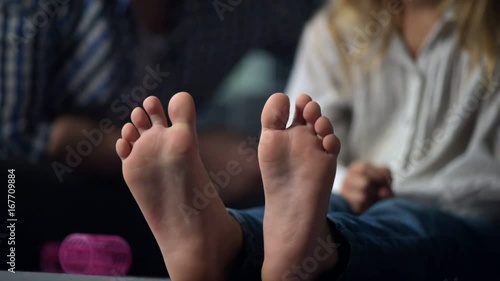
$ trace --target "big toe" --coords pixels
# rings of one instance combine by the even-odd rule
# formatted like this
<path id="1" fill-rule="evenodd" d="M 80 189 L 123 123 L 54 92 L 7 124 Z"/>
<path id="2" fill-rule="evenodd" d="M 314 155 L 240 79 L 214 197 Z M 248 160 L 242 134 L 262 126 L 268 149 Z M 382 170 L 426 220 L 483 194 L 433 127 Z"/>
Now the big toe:
<path id="1" fill-rule="evenodd" d="M 186 92 L 181 92 L 174 95 L 171 99 L 168 106 L 168 113 L 171 121 L 174 124 L 178 122 L 187 123 L 194 125 L 196 118 L 195 106 L 194 101 L 190 94 Z"/>
<path id="2" fill-rule="evenodd" d="M 290 104 L 289 98 L 286 95 L 279 93 L 272 95 L 267 101 L 262 112 L 261 120 L 263 129 L 284 130 L 288 121 L 289 116 Z"/>

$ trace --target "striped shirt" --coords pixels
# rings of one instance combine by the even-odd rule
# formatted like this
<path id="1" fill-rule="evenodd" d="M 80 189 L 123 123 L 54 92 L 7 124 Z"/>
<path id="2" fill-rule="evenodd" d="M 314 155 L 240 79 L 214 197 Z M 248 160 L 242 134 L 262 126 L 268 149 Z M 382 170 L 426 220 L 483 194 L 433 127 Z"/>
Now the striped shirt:
<path id="1" fill-rule="evenodd" d="M 0 5 L 0 110 L 1 129 L 0 134 L 0 159 L 19 157 L 33 161 L 44 159 L 52 122 L 59 116 L 66 113 L 97 117 L 104 110 L 109 99 L 118 89 L 121 82 L 125 78 L 123 69 L 126 62 L 118 46 L 126 41 L 116 35 L 121 25 L 119 19 L 126 14 L 116 2 L 100 0 L 1 0 Z"/>
<path id="2" fill-rule="evenodd" d="M 323 11 L 307 26 L 299 50 L 295 67 L 287 91 L 293 98 L 303 92 L 308 93 L 322 106 L 322 112 L 332 120 L 337 135 L 343 144 L 335 185 L 341 184 L 345 175 L 345 167 L 353 160 L 365 160 L 378 165 L 386 165 L 391 168 L 394 180 L 392 187 L 396 195 L 452 211 L 458 214 L 477 215 L 500 218 L 500 71 L 500 64 L 497 63 L 493 81 L 487 81 L 481 67 L 474 65 L 471 58 L 459 43 L 458 35 L 455 31 L 455 15 L 450 9 L 430 33 L 416 60 L 411 58 L 401 37 L 397 33 L 392 36 L 387 54 L 379 68 L 365 75 L 360 65 L 351 64 L 352 84 L 346 92 L 346 76 L 340 59 L 341 52 L 330 36 L 327 15 Z M 355 34 L 351 37 L 346 36 L 346 45 L 356 47 Z"/>

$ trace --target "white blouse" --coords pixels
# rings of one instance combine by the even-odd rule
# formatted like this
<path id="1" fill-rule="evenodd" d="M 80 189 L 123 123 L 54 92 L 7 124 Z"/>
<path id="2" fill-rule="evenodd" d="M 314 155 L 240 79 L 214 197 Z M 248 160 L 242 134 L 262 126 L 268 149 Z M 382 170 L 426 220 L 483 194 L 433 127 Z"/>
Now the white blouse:
<path id="1" fill-rule="evenodd" d="M 458 36 L 454 31 L 454 14 L 449 10 L 428 37 L 416 60 L 411 58 L 401 37 L 395 33 L 391 39 L 388 51 L 379 67 L 375 68 L 368 74 L 363 74 L 359 65 L 351 64 L 350 71 L 353 81 L 348 91 L 340 91 L 347 86 L 346 71 L 342 66 L 339 49 L 330 36 L 326 12 L 321 12 L 308 24 L 302 37 L 293 72 L 286 92 L 290 95 L 292 102 L 298 94 L 307 93 L 321 105 L 323 114 L 331 119 L 342 145 L 334 191 L 338 190 L 350 161 L 365 160 L 378 165 L 386 165 L 391 168 L 394 180 L 392 186 L 396 195 L 448 210 L 461 215 L 476 215 L 500 218 L 500 76 L 497 70 L 492 83 L 488 82 L 480 68 L 475 66 L 468 54 L 458 43 Z M 361 42 L 360 37 L 345 38 L 351 51 Z"/>

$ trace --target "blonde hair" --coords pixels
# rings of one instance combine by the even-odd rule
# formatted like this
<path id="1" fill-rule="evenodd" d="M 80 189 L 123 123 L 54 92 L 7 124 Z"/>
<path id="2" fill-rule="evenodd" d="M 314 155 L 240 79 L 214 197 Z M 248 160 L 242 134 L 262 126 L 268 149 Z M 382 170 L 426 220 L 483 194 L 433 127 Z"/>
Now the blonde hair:
<path id="1" fill-rule="evenodd" d="M 369 52 L 374 52 L 371 58 L 372 65 L 383 57 L 388 48 L 391 35 L 395 30 L 394 16 L 402 11 L 404 4 L 401 0 L 332 0 L 329 4 L 328 13 L 332 37 L 341 50 L 343 62 L 348 71 L 350 62 L 365 58 Z M 469 54 L 474 63 L 483 65 L 489 79 L 492 79 L 498 57 L 498 48 L 500 44 L 500 1 L 496 0 L 440 0 L 436 7 L 442 13 L 452 5 L 456 19 L 456 30 L 459 36 L 459 43 Z M 355 54 L 346 47 L 345 36 L 351 33 L 354 27 L 361 27 L 370 28 L 369 23 L 374 21 L 377 14 L 385 11 L 391 22 L 385 25 L 379 24 L 380 32 L 375 36 L 366 36 L 369 48 L 363 48 L 357 49 Z"/>

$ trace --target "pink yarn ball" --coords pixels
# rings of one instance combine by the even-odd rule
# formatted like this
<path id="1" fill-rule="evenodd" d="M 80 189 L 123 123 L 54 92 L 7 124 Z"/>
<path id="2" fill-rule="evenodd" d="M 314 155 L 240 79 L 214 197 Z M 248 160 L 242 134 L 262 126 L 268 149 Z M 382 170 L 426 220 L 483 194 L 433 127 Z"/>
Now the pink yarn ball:
<path id="1" fill-rule="evenodd" d="M 132 260 L 132 255 L 130 247 L 124 239 L 118 236 L 85 234 L 71 234 L 62 243 L 59 252 L 59 258 L 62 268 L 66 273 L 88 275 L 117 276 L 122 276 L 127 274 L 130 268 Z"/>

